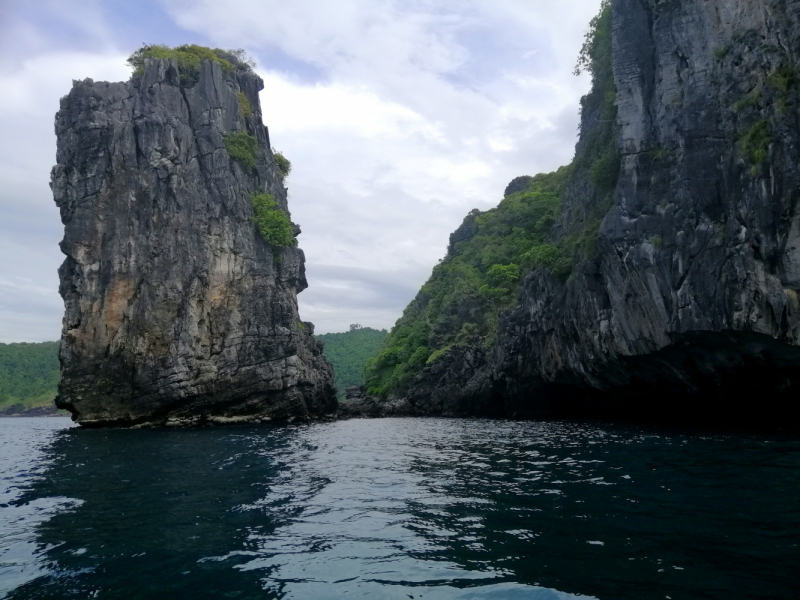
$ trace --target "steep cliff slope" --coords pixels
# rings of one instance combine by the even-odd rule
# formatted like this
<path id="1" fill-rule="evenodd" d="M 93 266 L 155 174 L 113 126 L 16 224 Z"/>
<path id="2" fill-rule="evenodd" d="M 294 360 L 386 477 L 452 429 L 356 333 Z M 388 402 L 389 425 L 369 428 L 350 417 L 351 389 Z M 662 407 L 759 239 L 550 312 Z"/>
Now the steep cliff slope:
<path id="1" fill-rule="evenodd" d="M 603 90 L 602 64 L 595 64 L 595 87 L 583 104 L 581 136 L 549 242 L 572 259 L 568 276 L 545 264 L 525 274 L 514 308 L 500 316 L 498 333 L 490 345 L 458 344 L 424 367 L 390 405 L 418 413 L 483 413 L 513 416 L 582 415 L 687 420 L 733 417 L 778 419 L 776 412 L 789 411 L 800 383 L 800 171 L 798 107 L 800 35 L 800 3 L 795 0 L 687 0 L 679 3 L 656 0 L 613 0 L 595 25 L 608 18 L 613 40 L 610 61 L 614 85 L 605 92 L 614 109 L 590 99 Z M 733 401 L 745 395 L 759 399 L 759 410 L 734 408 Z M 592 152 L 592 146 L 603 147 L 609 120 L 615 152 Z"/>
<path id="2" fill-rule="evenodd" d="M 309 324 L 299 321 L 296 294 L 307 287 L 303 252 L 295 245 L 299 227 L 290 224 L 283 175 L 271 152 L 267 129 L 263 126 L 258 94 L 264 84 L 238 56 L 196 47 L 181 53 L 155 46 L 148 54 L 137 53 L 133 78 L 123 83 L 76 81 L 56 117 L 57 163 L 52 172 L 52 188 L 66 229 L 61 248 L 67 257 L 59 271 L 65 308 L 60 358 L 63 372 L 57 402 L 83 425 L 216 422 L 322 416 L 336 411 L 333 375 Z"/>

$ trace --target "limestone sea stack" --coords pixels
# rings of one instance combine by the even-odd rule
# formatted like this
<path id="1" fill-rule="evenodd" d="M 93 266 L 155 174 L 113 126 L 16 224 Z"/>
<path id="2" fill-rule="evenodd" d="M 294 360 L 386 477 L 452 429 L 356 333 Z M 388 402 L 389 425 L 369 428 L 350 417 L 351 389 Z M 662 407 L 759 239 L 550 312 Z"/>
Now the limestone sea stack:
<path id="1" fill-rule="evenodd" d="M 321 417 L 337 411 L 333 374 L 309 323 L 303 323 L 298 316 L 297 294 L 307 287 L 303 252 L 295 244 L 300 228 L 290 222 L 284 176 L 271 149 L 258 98 L 264 82 L 236 55 L 220 54 L 228 60 L 200 60 L 188 69 L 177 58 L 145 59 L 129 82 L 75 81 L 56 116 L 57 158 L 51 185 L 66 231 L 60 248 L 67 257 L 59 270 L 61 294 L 65 303 L 60 355 L 62 376 L 56 403 L 84 426 L 123 426 L 272 420 Z M 287 229 L 282 238 L 266 235 L 255 217 L 265 217 L 274 227 Z"/>

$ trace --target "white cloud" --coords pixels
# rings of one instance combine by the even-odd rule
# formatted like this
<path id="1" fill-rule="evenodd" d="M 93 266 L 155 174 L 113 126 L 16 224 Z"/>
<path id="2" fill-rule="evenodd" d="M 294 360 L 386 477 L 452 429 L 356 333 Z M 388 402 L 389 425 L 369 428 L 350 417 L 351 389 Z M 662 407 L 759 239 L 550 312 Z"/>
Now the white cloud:
<path id="1" fill-rule="evenodd" d="M 293 161 L 294 171 L 289 180 L 293 218 L 304 227 L 301 243 L 313 268 L 309 268 L 310 288 L 299 297 L 304 317 L 317 321 L 319 331 L 338 330 L 351 321 L 389 328 L 445 251 L 449 235 L 469 210 L 496 205 L 507 182 L 517 175 L 553 170 L 571 159 L 578 119 L 578 100 L 588 84 L 571 73 L 586 27 L 600 2 L 576 0 L 554 6 L 544 2 L 464 2 L 444 11 L 441 3 L 415 2 L 413 12 L 394 2 L 291 3 L 240 2 L 233 8 L 209 1 L 183 5 L 167 2 L 180 25 L 202 32 L 221 46 L 244 45 L 257 57 L 275 46 L 291 58 L 314 65 L 321 74 L 315 81 L 304 81 L 280 66 L 262 62 L 265 87 L 261 99 L 272 142 Z M 353 304 L 348 296 L 370 297 L 372 283 L 336 280 L 337 267 L 356 267 L 373 272 L 403 273 L 408 286 L 392 289 L 393 310 L 364 302 Z"/>
<path id="2" fill-rule="evenodd" d="M 72 80 L 91 76 L 97 79 L 116 80 L 127 76 L 123 57 L 61 52 L 29 58 L 10 70 L 0 71 L 0 88 L 9 92 L 0 94 L 0 130 L 4 143 L 0 145 L 0 284 L 0 341 L 39 341 L 59 339 L 63 306 L 58 293 L 57 269 L 63 258 L 58 247 L 62 232 L 58 209 L 54 204 L 49 186 L 49 172 L 55 161 L 54 117 L 59 105 L 59 98 L 68 92 L 72 85 Z"/>
<path id="3" fill-rule="evenodd" d="M 389 328 L 446 250 L 449 235 L 470 209 L 496 205 L 507 182 L 517 175 L 549 171 L 571 160 L 578 120 L 578 99 L 587 89 L 588 82 L 571 74 L 589 20 L 599 8 L 599 0 L 467 0 L 444 4 L 438 0 L 160 0 L 177 25 L 194 33 L 201 44 L 245 48 L 259 60 L 266 89 L 260 94 L 266 124 L 275 147 L 281 149 L 294 164 L 288 183 L 293 217 L 302 227 L 301 244 L 307 255 L 310 288 L 299 296 L 303 317 L 317 322 L 317 332 L 337 331 L 357 323 Z M 0 236 L 9 242 L 1 250 L 26 256 L 22 263 L 1 260 L 0 279 L 15 284 L 13 298 L 33 297 L 48 289 L 51 298 L 58 298 L 54 268 L 61 260 L 56 241 L 62 236 L 57 212 L 48 189 L 49 171 L 54 159 L 53 117 L 72 80 L 87 77 L 120 81 L 128 76 L 123 54 L 114 50 L 77 51 L 88 46 L 68 38 L 56 51 L 53 32 L 30 26 L 18 1 L 13 41 L 24 60 L 0 60 L 0 132 L 4 140 L 15 140 L 0 147 Z M 91 0 L 96 47 L 112 48 L 113 40 L 123 37 L 180 44 L 187 39 L 151 40 L 151 28 L 115 14 L 116 3 Z M 23 330 L 39 318 L 25 312 L 24 302 L 13 301 L 9 286 L 0 287 L 0 341 Z M 71 25 L 63 10 L 44 3 L 45 12 L 78 31 L 80 23 Z M 19 287 L 23 277 L 35 283 L 39 292 Z M 108 23 L 125 22 L 126 31 L 109 29 Z"/>

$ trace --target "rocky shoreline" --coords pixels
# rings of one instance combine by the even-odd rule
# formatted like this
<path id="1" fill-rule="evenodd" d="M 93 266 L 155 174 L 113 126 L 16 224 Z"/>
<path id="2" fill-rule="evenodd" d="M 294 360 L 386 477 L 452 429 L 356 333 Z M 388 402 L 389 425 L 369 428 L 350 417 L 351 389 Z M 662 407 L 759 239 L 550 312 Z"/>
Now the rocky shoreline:
<path id="1" fill-rule="evenodd" d="M 35 417 L 70 417 L 70 412 L 59 409 L 54 404 L 51 406 L 44 406 L 25 408 L 18 405 L 13 405 L 4 409 L 0 410 L 0 418 Z"/>

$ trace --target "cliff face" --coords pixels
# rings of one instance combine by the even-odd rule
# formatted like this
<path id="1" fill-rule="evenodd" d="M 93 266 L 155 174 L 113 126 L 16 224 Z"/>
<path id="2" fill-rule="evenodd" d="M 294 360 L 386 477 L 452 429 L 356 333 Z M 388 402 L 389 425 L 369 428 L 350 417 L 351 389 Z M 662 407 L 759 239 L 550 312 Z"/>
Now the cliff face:
<path id="1" fill-rule="evenodd" d="M 616 141 L 620 165 L 609 208 L 605 207 L 593 251 L 576 263 L 566 282 L 541 267 L 525 276 L 518 306 L 501 318 L 497 342 L 487 356 L 457 348 L 424 369 L 405 398 L 419 414 L 480 413 L 514 416 L 624 416 L 687 421 L 702 418 L 713 421 L 722 411 L 737 412 L 746 420 L 758 414 L 774 419 L 794 402 L 800 381 L 800 131 L 798 95 L 800 88 L 800 2 L 793 0 L 687 0 L 679 3 L 654 0 L 612 0 L 614 81 L 616 85 Z M 562 199 L 561 214 L 553 235 L 562 240 L 598 208 L 597 192 L 576 172 Z M 598 116 L 584 111 L 578 153 L 600 126 Z M 731 402 L 744 396 L 759 398 L 759 408 L 735 408 Z"/>
<path id="2" fill-rule="evenodd" d="M 622 164 L 612 206 L 601 225 L 596 260 L 584 262 L 564 286 L 538 271 L 526 283 L 520 307 L 508 318 L 495 361 L 509 414 L 570 411 L 712 421 L 726 416 L 756 417 L 752 408 L 731 406 L 738 397 L 762 397 L 762 414 L 794 403 L 785 403 L 800 381 L 800 307 L 798 303 L 800 247 L 800 189 L 797 87 L 800 79 L 796 65 L 800 48 L 800 2 L 787 1 L 756 2 L 725 0 L 662 3 L 651 0 L 616 0 L 613 4 L 613 59 Z"/>
<path id="3" fill-rule="evenodd" d="M 147 60 L 143 73 L 124 83 L 79 81 L 62 101 L 56 120 L 58 151 L 51 184 L 66 231 L 60 247 L 67 257 L 59 271 L 65 307 L 61 348 L 62 377 L 57 403 L 83 425 L 162 423 L 300 418 L 332 414 L 336 409 L 333 375 L 310 326 L 299 321 L 296 294 L 307 287 L 303 252 L 295 246 L 273 247 L 264 240 L 253 221 L 252 194 L 267 193 L 288 214 L 286 191 L 262 121 L 258 95 L 264 83 L 244 65 L 225 72 L 217 62 L 201 61 L 195 80 L 183 80 L 176 59 Z M 248 133 L 254 140 L 255 166 L 233 158 L 226 148 L 224 133 Z"/>

